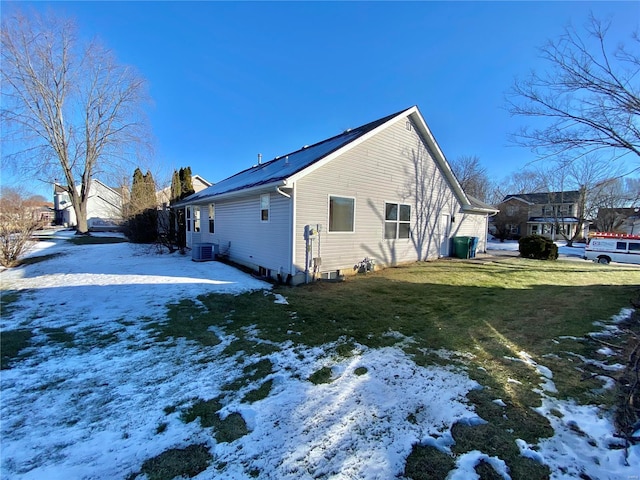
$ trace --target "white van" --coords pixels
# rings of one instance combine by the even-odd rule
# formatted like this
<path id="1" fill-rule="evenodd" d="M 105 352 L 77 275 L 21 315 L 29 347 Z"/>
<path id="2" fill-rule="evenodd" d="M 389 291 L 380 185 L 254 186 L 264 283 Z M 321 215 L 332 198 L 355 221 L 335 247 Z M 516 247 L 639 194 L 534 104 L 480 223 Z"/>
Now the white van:
<path id="1" fill-rule="evenodd" d="M 607 233 L 599 233 L 590 238 L 585 248 L 585 252 L 584 259 L 592 260 L 602 264 L 608 264 L 613 261 L 623 263 L 640 264 L 640 235 L 630 235 Z"/>

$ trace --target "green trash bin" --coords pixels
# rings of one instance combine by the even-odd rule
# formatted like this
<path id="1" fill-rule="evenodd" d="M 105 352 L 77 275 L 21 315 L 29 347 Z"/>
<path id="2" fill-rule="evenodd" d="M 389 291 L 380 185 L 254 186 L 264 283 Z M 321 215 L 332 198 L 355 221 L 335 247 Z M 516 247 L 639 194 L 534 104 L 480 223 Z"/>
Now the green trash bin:
<path id="1" fill-rule="evenodd" d="M 453 237 L 454 251 L 454 256 L 458 258 L 465 259 L 470 258 L 470 248 L 472 240 L 472 237 L 465 236 Z"/>

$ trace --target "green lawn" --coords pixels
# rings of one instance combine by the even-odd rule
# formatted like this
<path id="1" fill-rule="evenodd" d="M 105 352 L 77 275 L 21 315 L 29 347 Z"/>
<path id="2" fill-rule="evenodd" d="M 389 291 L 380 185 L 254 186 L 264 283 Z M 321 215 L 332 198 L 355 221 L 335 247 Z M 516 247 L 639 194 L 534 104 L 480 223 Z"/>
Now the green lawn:
<path id="1" fill-rule="evenodd" d="M 586 335 L 598 329 L 592 322 L 608 319 L 639 297 L 640 270 L 634 267 L 608 266 L 569 261 L 548 262 L 511 258 L 486 262 L 448 260 L 410 265 L 347 278 L 345 282 L 333 283 L 326 282 L 291 288 L 278 286 L 273 291 L 286 297 L 289 305 L 274 304 L 272 296 L 257 292 L 240 295 L 211 295 L 199 297 L 197 302 L 186 300 L 171 306 L 167 322 L 152 324 L 160 340 L 182 336 L 211 345 L 211 326 L 221 327 L 238 337 L 224 352 L 231 355 L 240 351 L 267 354 L 276 350 L 281 342 L 292 341 L 312 347 L 335 342 L 335 356 L 348 356 L 356 342 L 373 348 L 395 345 L 413 356 L 416 363 L 423 365 L 452 363 L 464 369 L 485 388 L 471 392 L 468 397 L 480 415 L 490 423 L 477 427 L 454 425 L 455 452 L 478 450 L 498 453 L 509 465 L 513 478 L 549 478 L 548 468 L 521 456 L 514 443 L 517 438 L 533 443 L 553 434 L 549 421 L 531 409 L 540 405 L 541 397 L 534 391 L 542 380 L 532 366 L 517 360 L 523 351 L 534 361 L 551 369 L 559 398 L 574 398 L 577 402 L 610 405 L 615 404 L 615 392 L 602 390 L 602 381 L 589 377 L 576 361 L 578 354 L 591 358 L 600 346 Z M 426 472 L 449 471 L 450 457 L 439 455 L 431 447 L 416 447 L 407 461 L 406 473 L 414 478 L 441 478 Z M 331 381 L 325 372 L 319 371 L 309 379 L 315 382 Z M 245 382 L 256 382 L 271 370 L 267 367 L 265 373 L 248 375 Z M 497 397 L 507 402 L 507 413 L 492 402 Z M 442 354 L 443 350 L 457 352 L 452 358 Z"/>

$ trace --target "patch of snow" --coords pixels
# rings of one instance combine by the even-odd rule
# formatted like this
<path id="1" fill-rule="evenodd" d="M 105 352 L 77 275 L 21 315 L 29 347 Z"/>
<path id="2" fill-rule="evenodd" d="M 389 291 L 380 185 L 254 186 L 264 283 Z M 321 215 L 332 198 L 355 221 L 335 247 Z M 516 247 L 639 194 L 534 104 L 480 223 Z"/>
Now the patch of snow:
<path id="1" fill-rule="evenodd" d="M 544 457 L 537 451 L 532 448 L 534 447 L 521 439 L 516 439 L 516 443 L 520 451 L 521 456 L 535 460 L 539 463 L 544 464 Z"/>
<path id="2" fill-rule="evenodd" d="M 612 315 L 611 321 L 614 323 L 620 323 L 625 321 L 629 319 L 633 313 L 634 311 L 633 309 L 629 308 L 623 308 L 619 313 L 613 316 Z"/>
<path id="3" fill-rule="evenodd" d="M 615 480 L 623 478 L 633 478 L 632 475 L 637 475 L 637 468 L 640 463 L 640 450 L 637 446 L 629 449 L 629 457 L 625 459 L 624 441 L 616 437 L 611 414 L 591 405 L 578 405 L 571 401 L 561 401 L 547 396 L 537 411 L 548 419 L 555 432 L 554 436 L 540 441 L 539 446 L 539 453 L 544 459 L 546 464 L 551 465 L 554 472 L 553 478 L 584 478 L 585 474 L 592 478 L 604 480 Z M 562 470 L 557 469 L 561 466 Z"/>
<path id="4" fill-rule="evenodd" d="M 491 465 L 498 475 L 499 475 L 505 480 L 511 480 L 508 467 L 504 461 L 496 457 L 492 457 L 479 451 L 476 450 L 462 454 L 456 459 L 456 467 L 447 475 L 447 480 L 479 480 L 480 476 L 476 473 L 475 468 L 479 463 L 483 461 Z"/>
<path id="5" fill-rule="evenodd" d="M 444 453 L 452 454 L 451 449 L 452 446 L 455 445 L 455 441 L 449 431 L 447 431 L 440 435 L 434 436 L 426 436 L 420 443 L 420 445 L 425 446 L 430 446 L 435 448 Z"/>
<path id="6" fill-rule="evenodd" d="M 602 347 L 597 350 L 597 353 L 604 356 L 611 356 L 615 355 L 615 353 L 611 348 L 607 347 Z"/>
<path id="7" fill-rule="evenodd" d="M 274 303 L 288 305 L 288 302 L 286 298 L 280 294 L 275 294 L 275 299 Z"/>
<path id="8" fill-rule="evenodd" d="M 507 406 L 505 402 L 501 399 L 496 399 L 492 401 L 494 402 L 493 403 L 497 405 L 502 407 L 506 407 Z"/>

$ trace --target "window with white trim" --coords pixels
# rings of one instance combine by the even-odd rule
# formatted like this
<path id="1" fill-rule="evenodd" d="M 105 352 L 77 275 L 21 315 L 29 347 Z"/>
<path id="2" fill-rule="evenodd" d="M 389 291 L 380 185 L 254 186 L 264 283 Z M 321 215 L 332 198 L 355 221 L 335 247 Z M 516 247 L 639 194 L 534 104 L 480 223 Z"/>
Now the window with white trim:
<path id="1" fill-rule="evenodd" d="M 355 199 L 349 197 L 329 196 L 329 232 L 354 232 Z"/>
<path id="2" fill-rule="evenodd" d="M 261 219 L 262 222 L 266 222 L 269 221 L 270 211 L 270 194 L 266 193 L 268 194 L 262 194 L 260 197 Z"/>
<path id="3" fill-rule="evenodd" d="M 194 232 L 200 232 L 200 207 L 194 207 Z"/>
<path id="4" fill-rule="evenodd" d="M 406 239 L 410 238 L 410 230 L 411 206 L 406 204 L 394 203 L 385 203 L 385 214 L 384 237 L 386 239 Z"/>
<path id="5" fill-rule="evenodd" d="M 186 223 L 185 221 L 187 231 L 191 231 L 191 207 L 187 207 L 186 210 Z"/>
<path id="6" fill-rule="evenodd" d="M 213 204 L 209 204 L 208 208 L 209 228 L 209 233 L 212 233 L 211 234 L 215 233 L 215 205 Z"/>

